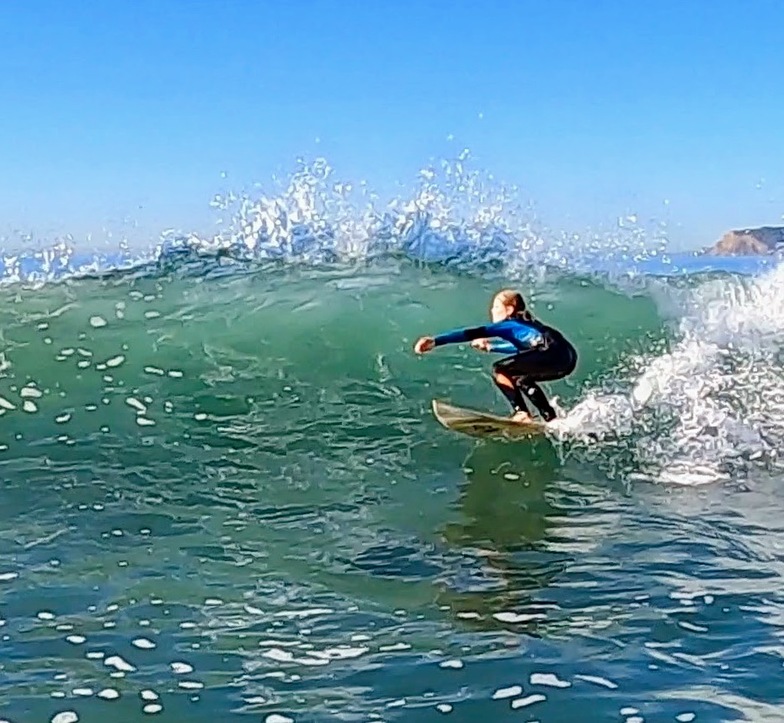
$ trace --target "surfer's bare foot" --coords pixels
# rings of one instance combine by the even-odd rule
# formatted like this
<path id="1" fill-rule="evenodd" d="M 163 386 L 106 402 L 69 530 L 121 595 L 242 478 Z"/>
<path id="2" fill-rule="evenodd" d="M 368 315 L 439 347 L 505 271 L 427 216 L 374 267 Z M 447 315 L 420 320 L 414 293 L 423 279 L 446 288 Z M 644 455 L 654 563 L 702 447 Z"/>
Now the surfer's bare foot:
<path id="1" fill-rule="evenodd" d="M 512 421 L 519 422 L 529 422 L 534 421 L 532 417 L 529 413 L 522 411 L 516 412 L 511 417 Z"/>

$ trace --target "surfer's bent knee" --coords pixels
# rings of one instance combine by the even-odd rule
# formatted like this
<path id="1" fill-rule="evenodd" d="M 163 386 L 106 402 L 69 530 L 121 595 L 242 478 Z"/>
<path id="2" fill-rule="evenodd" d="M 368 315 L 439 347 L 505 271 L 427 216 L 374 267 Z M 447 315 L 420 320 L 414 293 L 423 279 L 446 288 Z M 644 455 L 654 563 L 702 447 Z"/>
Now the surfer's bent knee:
<path id="1" fill-rule="evenodd" d="M 508 373 L 494 369 L 493 371 L 493 375 L 496 382 L 502 385 L 513 389 L 515 385 L 512 377 Z"/>

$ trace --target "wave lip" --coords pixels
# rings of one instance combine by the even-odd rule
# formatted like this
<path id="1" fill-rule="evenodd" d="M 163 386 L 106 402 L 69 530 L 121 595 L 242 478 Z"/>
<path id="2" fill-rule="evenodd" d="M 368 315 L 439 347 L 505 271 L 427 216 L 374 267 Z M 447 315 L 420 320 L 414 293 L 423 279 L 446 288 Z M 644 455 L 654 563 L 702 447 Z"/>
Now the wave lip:
<path id="1" fill-rule="evenodd" d="M 295 263 L 329 263 L 366 260 L 389 255 L 398 255 L 418 261 L 479 268 L 489 264 L 516 270 L 553 267 L 578 271 L 609 264 L 636 263 L 663 257 L 667 242 L 660 226 L 646 231 L 633 216 L 621 218 L 612 233 L 575 235 L 556 232 L 539 224 L 532 203 L 522 200 L 518 187 L 502 184 L 488 174 L 471 168 L 467 150 L 452 159 L 447 159 L 421 171 L 414 190 L 385 202 L 365 184 L 337 179 L 333 168 L 323 159 L 301 164 L 284 183 L 273 182 L 273 190 L 253 196 L 229 193 L 215 196 L 210 205 L 224 217 L 218 220 L 218 231 L 210 236 L 166 231 L 146 249 L 133 253 L 125 246 L 102 253 L 78 248 L 71 239 L 59 241 L 46 249 L 4 254 L 0 262 L 0 280 L 8 282 L 56 281 L 69 276 L 103 274 L 136 269 L 149 273 L 236 262 L 280 260 Z"/>

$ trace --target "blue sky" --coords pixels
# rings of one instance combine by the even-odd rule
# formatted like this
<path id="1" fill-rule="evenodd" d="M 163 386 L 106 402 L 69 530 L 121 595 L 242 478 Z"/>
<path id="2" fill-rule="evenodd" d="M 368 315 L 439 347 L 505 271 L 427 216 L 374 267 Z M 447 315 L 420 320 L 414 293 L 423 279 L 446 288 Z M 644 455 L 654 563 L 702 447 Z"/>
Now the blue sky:
<path id="1" fill-rule="evenodd" d="M 8 0 L 0 4 L 0 234 L 18 227 L 38 235 L 99 233 L 102 227 L 153 235 L 163 228 L 208 229 L 214 218 L 207 204 L 214 193 L 228 187 L 243 188 L 293 170 L 296 157 L 326 156 L 345 180 L 364 180 L 386 193 L 398 182 L 415 183 L 417 170 L 433 159 L 471 148 L 476 165 L 521 188 L 547 226 L 575 230 L 611 225 L 617 216 L 632 212 L 667 221 L 676 247 L 708 244 L 729 227 L 781 222 L 784 211 L 784 44 L 784 5 L 775 0 L 634 3 L 608 0 L 359 2 L 228 0 L 118 0 L 99 4 Z"/>

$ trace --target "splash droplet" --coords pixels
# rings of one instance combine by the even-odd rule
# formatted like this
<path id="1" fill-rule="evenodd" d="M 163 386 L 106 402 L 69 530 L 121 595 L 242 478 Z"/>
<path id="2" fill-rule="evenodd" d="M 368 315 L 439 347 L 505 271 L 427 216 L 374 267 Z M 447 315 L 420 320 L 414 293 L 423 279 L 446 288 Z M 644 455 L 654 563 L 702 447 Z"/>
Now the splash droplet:
<path id="1" fill-rule="evenodd" d="M 132 643 L 135 647 L 147 650 L 153 649 L 157 646 L 154 642 L 146 638 L 138 638 L 132 641 Z"/>
<path id="2" fill-rule="evenodd" d="M 73 711 L 63 711 L 55 714 L 51 720 L 51 723 L 76 723 L 79 719 L 77 714 Z"/>

